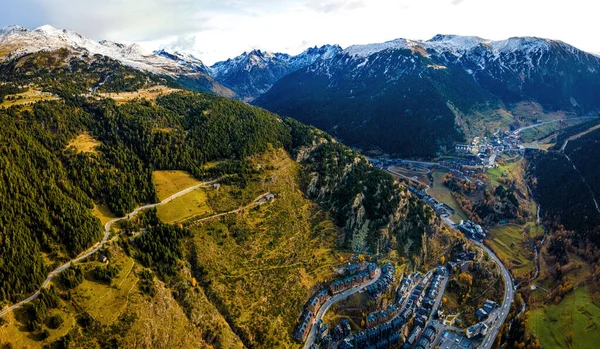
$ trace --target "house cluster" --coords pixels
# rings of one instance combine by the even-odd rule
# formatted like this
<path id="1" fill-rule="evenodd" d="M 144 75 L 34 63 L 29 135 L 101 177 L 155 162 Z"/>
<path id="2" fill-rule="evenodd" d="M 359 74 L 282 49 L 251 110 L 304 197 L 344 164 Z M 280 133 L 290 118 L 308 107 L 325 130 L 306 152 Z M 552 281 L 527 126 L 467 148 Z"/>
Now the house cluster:
<path id="1" fill-rule="evenodd" d="M 377 299 L 386 292 L 394 281 L 395 269 L 394 267 L 390 262 L 382 267 L 381 271 L 382 275 L 374 284 L 368 286 L 367 289 L 368 296 L 372 299 Z"/>
<path id="2" fill-rule="evenodd" d="M 478 241 L 482 241 L 486 237 L 487 233 L 481 226 L 469 220 L 465 221 L 461 221 L 458 227 L 460 231 L 468 237 Z"/>
<path id="3" fill-rule="evenodd" d="M 385 349 L 396 347 L 401 341 L 401 336 L 399 332 L 405 323 L 399 318 L 398 318 L 393 321 L 364 331 L 357 332 L 354 336 L 351 346 L 347 347 L 348 348 Z"/>
<path id="4" fill-rule="evenodd" d="M 342 341 L 345 338 L 351 335 L 352 332 L 349 320 L 347 319 L 342 319 L 338 324 L 333 330 L 332 337 L 334 342 Z"/>
<path id="5" fill-rule="evenodd" d="M 415 312 L 414 323 L 417 326 L 423 328 L 434 309 L 435 305 L 435 300 L 439 293 L 444 276 L 445 270 L 443 267 L 438 267 L 435 272 L 428 272 L 422 283 L 414 288 L 409 298 L 409 302 L 414 305 Z"/>
<path id="6" fill-rule="evenodd" d="M 317 349 L 319 344 L 326 348 L 330 347 L 333 342 L 333 338 L 331 334 L 330 333 L 328 325 L 324 323 L 320 320 L 315 326 L 316 326 L 316 343 L 312 345 Z M 335 331 L 339 331 L 336 326 Z M 349 328 L 349 324 L 348 322 L 348 326 Z"/>
<path id="7" fill-rule="evenodd" d="M 331 296 L 326 288 L 319 291 L 309 299 L 304 308 L 293 336 L 297 340 L 301 342 L 305 340 L 312 327 L 312 322 L 318 310 Z"/>
<path id="8" fill-rule="evenodd" d="M 437 214 L 444 215 L 454 215 L 454 210 L 447 205 L 443 203 L 439 202 L 434 198 L 429 195 L 424 191 L 418 189 L 413 186 L 409 186 L 409 190 L 414 194 L 420 199 L 424 201 L 435 210 Z"/>
<path id="9" fill-rule="evenodd" d="M 423 332 L 421 327 L 417 325 L 409 337 L 407 343 L 412 345 L 416 344 L 415 349 L 427 349 L 435 339 L 437 332 L 435 327 L 431 326 L 427 327 Z"/>
<path id="10" fill-rule="evenodd" d="M 315 316 L 313 312 L 305 308 L 302 313 L 300 317 L 299 322 L 294 333 L 293 337 L 298 341 L 303 342 L 306 338 L 310 331 L 312 326 L 312 322 Z"/>
<path id="11" fill-rule="evenodd" d="M 401 280 L 396 295 L 396 302 L 379 311 L 369 313 L 366 318 L 365 329 L 345 337 L 338 342 L 334 339 L 333 344 L 339 344 L 338 348 L 348 349 L 353 348 L 363 349 L 412 348 L 416 346 L 420 349 L 428 348 L 435 339 L 437 334 L 435 327 L 426 325 L 429 314 L 435 311 L 435 298 L 439 295 L 446 270 L 442 265 L 423 276 L 418 272 L 409 275 Z M 421 324 L 416 323 L 409 333 L 407 326 L 418 316 L 425 316 L 424 320 Z M 391 268 L 385 268 L 382 278 Z M 321 344 L 320 348 L 328 348 L 332 347 Z M 411 289 L 412 284 L 416 286 Z"/>
<path id="12" fill-rule="evenodd" d="M 348 275 L 341 279 L 334 280 L 330 285 L 328 289 L 323 289 L 319 291 L 308 300 L 304 308 L 293 336 L 298 341 L 303 342 L 310 332 L 315 315 L 319 309 L 331 296 L 349 289 L 363 284 L 375 277 L 377 270 L 377 266 L 373 263 L 363 263 L 355 267 L 346 267 L 346 273 L 348 273 L 348 269 L 358 271 L 356 274 Z"/>
<path id="13" fill-rule="evenodd" d="M 488 315 L 499 306 L 496 302 L 490 300 L 486 300 L 483 306 L 477 310 L 475 315 L 476 315 L 479 321 L 487 320 L 486 319 L 490 316 Z"/>
<path id="14" fill-rule="evenodd" d="M 480 322 L 468 328 L 467 328 L 466 332 L 467 338 L 471 339 L 472 338 L 481 335 L 485 336 L 487 333 L 488 329 L 488 325 L 482 322 Z"/>
<path id="15" fill-rule="evenodd" d="M 339 279 L 334 281 L 330 284 L 329 288 L 332 294 L 336 294 L 357 286 L 361 285 L 369 281 L 372 277 L 368 271 L 363 271 L 356 274 L 344 277 L 343 279 Z"/>
<path id="16" fill-rule="evenodd" d="M 375 276 L 376 268 L 377 268 L 375 263 L 371 262 L 364 262 L 360 263 L 350 263 L 346 266 L 345 266 L 343 270 L 345 275 L 351 275 L 356 274 L 360 272 L 366 271 L 369 272 L 370 276 L 373 277 Z"/>
<path id="17" fill-rule="evenodd" d="M 387 322 L 393 318 L 400 312 L 400 308 L 395 304 L 390 304 L 387 308 L 379 311 L 369 313 L 366 318 L 366 328 L 371 328 L 383 323 Z"/>

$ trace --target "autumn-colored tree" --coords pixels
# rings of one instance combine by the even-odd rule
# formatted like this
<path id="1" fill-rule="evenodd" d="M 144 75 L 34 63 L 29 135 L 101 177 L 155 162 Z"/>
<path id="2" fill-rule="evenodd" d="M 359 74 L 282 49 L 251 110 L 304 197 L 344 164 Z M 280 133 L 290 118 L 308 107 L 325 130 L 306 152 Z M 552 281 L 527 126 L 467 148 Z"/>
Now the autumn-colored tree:
<path id="1" fill-rule="evenodd" d="M 468 272 L 464 272 L 459 275 L 459 281 L 469 286 L 472 286 L 472 281 L 473 283 L 472 277 Z"/>
<path id="2" fill-rule="evenodd" d="M 358 257 L 358 261 L 362 263 L 363 262 L 365 261 L 365 256 L 363 254 L 359 254 Z"/>
<path id="3" fill-rule="evenodd" d="M 191 283 L 192 287 L 196 287 L 197 285 L 197 280 L 193 277 L 192 276 Z"/>
<path id="4" fill-rule="evenodd" d="M 440 257 L 440 262 L 442 265 L 445 264 L 445 257 L 443 256 Z"/>

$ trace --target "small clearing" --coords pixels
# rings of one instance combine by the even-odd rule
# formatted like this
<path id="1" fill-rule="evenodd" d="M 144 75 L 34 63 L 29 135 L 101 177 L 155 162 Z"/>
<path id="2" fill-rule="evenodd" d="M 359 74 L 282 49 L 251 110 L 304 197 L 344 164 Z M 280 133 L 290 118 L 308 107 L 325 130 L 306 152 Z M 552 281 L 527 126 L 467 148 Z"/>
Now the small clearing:
<path id="1" fill-rule="evenodd" d="M 197 180 L 189 173 L 185 171 L 153 171 L 153 179 L 157 194 L 161 201 L 172 195 L 185 189 L 201 183 L 201 181 Z"/>
<path id="2" fill-rule="evenodd" d="M 158 97 L 181 91 L 182 90 L 167 87 L 165 86 L 155 86 L 143 89 L 132 92 L 123 92 L 115 93 L 111 92 L 107 93 L 97 93 L 98 96 L 105 98 L 109 98 L 114 99 L 118 103 L 125 103 L 131 101 L 135 99 L 144 99 L 152 101 L 156 101 Z"/>
<path id="3" fill-rule="evenodd" d="M 67 146 L 67 148 L 73 147 L 80 153 L 87 153 L 96 154 L 98 153 L 96 149 L 101 143 L 90 135 L 88 132 L 84 132 L 71 141 Z"/>

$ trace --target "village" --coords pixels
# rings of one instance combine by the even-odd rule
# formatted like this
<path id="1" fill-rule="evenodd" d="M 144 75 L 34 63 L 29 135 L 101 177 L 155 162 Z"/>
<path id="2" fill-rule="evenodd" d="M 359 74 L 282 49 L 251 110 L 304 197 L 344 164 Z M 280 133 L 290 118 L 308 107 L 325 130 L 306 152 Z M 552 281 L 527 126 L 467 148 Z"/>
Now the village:
<path id="1" fill-rule="evenodd" d="M 423 274 L 418 271 L 402 276 L 400 280 L 395 279 L 395 266 L 390 262 L 379 266 L 375 257 L 362 263 L 350 262 L 340 269 L 340 277 L 329 282 L 327 286 L 315 292 L 306 303 L 295 327 L 293 335 L 297 341 L 303 343 L 305 349 L 318 349 L 337 348 L 341 349 L 362 348 L 368 349 L 407 348 L 423 349 L 438 348 L 475 348 L 486 336 L 490 327 L 498 318 L 498 305 L 495 301 L 487 299 L 474 314 L 478 322 L 466 328 L 455 327 L 456 314 L 447 314 L 442 301 L 448 282 L 453 274 L 478 261 L 477 253 L 459 249 L 451 253 L 452 257 L 447 263 L 438 265 Z M 365 295 L 380 307 L 365 314 L 360 329 L 346 317 L 334 323 L 328 323 L 324 319 L 325 314 L 332 305 L 356 293 Z M 383 295 L 391 295 L 390 301 L 383 302 Z"/>

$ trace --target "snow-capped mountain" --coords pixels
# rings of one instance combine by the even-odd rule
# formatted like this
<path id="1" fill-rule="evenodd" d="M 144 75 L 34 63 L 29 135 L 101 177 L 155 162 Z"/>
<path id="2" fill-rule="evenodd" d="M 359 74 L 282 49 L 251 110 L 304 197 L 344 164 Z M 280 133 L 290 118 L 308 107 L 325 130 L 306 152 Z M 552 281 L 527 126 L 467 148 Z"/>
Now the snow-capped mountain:
<path id="1" fill-rule="evenodd" d="M 200 72 L 205 74 L 210 75 L 209 68 L 198 58 L 190 54 L 179 52 L 175 52 L 171 53 L 166 51 L 164 49 L 155 51 L 153 52 L 157 55 L 166 58 L 177 63 L 181 67 L 185 67 L 197 72 Z"/>
<path id="2" fill-rule="evenodd" d="M 26 54 L 44 51 L 52 51 L 60 49 L 69 49 L 75 55 L 100 55 L 109 57 L 125 65 L 154 74 L 169 76 L 177 80 L 183 81 L 187 87 L 203 91 L 211 91 L 229 96 L 233 95 L 232 91 L 221 86 L 208 75 L 208 70 L 201 61 L 191 56 L 178 53 L 171 55 L 164 52 L 157 54 L 146 50 L 137 44 L 125 44 L 108 41 L 96 41 L 70 30 L 54 28 L 48 24 L 32 30 L 17 26 L 6 27 L 0 30 L 0 62 L 14 59 Z"/>
<path id="3" fill-rule="evenodd" d="M 297 70 L 312 64 L 317 61 L 330 59 L 340 52 L 341 48 L 338 46 L 324 45 L 326 46 L 310 48 L 296 56 L 291 56 L 287 54 L 266 52 L 258 50 L 254 50 L 250 52 L 246 52 L 239 56 L 225 61 L 215 63 L 211 68 L 212 76 L 218 81 L 224 85 L 236 91 L 239 97 L 247 101 L 252 100 L 269 90 L 275 82 L 284 76 Z"/>
<path id="4" fill-rule="evenodd" d="M 331 132 L 351 143 L 376 146 L 388 152 L 414 156 L 433 155 L 442 146 L 451 146 L 452 142 L 462 138 L 455 121 L 482 110 L 503 109 L 510 111 L 516 103 L 523 101 L 537 102 L 547 110 L 561 110 L 583 114 L 600 112 L 600 58 L 560 41 L 531 37 L 518 37 L 495 41 L 472 36 L 437 35 L 429 40 L 398 39 L 382 43 L 350 46 L 329 59 L 318 61 L 284 77 L 254 103 L 283 115 L 291 116 Z M 463 131 L 467 123 L 460 120 Z"/>

